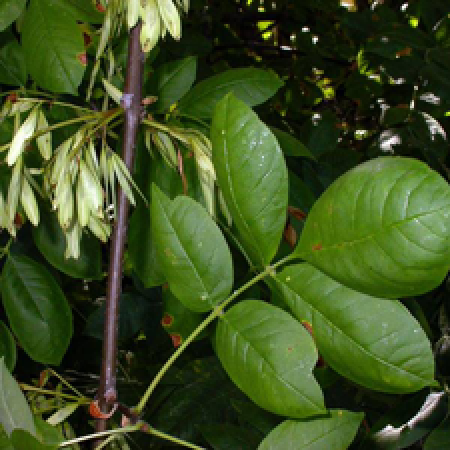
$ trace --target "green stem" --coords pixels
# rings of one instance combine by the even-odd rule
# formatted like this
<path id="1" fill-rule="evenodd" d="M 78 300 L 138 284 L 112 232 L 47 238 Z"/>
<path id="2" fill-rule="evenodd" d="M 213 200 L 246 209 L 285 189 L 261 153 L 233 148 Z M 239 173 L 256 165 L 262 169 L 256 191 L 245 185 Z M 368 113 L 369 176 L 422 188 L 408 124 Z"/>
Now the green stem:
<path id="1" fill-rule="evenodd" d="M 66 380 L 64 378 L 51 368 L 46 369 L 49 370 L 52 374 L 53 375 L 59 379 L 65 386 L 71 390 L 80 397 L 83 397 L 83 395 L 74 387 Z"/>
<path id="2" fill-rule="evenodd" d="M 140 424 L 136 424 L 131 426 L 119 428 L 111 430 L 99 432 L 83 436 L 66 441 L 62 442 L 59 446 L 60 448 L 65 447 L 83 442 L 94 439 L 100 438 L 117 434 L 124 434 L 139 431 L 141 426 Z"/>
<path id="3" fill-rule="evenodd" d="M 59 122 L 44 129 L 40 130 L 33 134 L 33 136 L 29 139 L 32 140 L 41 136 L 56 129 L 64 127 L 73 124 L 81 122 L 86 122 L 92 119 L 98 119 L 102 115 L 98 113 L 94 113 L 96 114 L 91 114 L 71 119 L 61 122 Z"/>
<path id="4" fill-rule="evenodd" d="M 205 450 L 204 448 L 191 443 L 180 439 L 155 429 L 154 428 L 145 426 L 141 430 L 146 432 L 147 433 L 158 437 L 163 439 L 180 445 L 189 448 L 196 450 Z"/>
<path id="5" fill-rule="evenodd" d="M 176 360 L 184 351 L 191 342 L 212 322 L 219 316 L 223 314 L 224 309 L 234 300 L 242 294 L 246 290 L 265 277 L 274 273 L 276 268 L 292 259 L 292 255 L 290 255 L 271 266 L 267 266 L 264 271 L 257 275 L 231 294 L 226 300 L 215 308 L 206 318 L 187 338 L 165 363 L 150 384 L 134 410 L 139 415 L 145 407 L 152 393 L 162 378 Z"/>
<path id="6" fill-rule="evenodd" d="M 91 400 L 83 396 L 80 397 L 56 391 L 49 390 L 32 386 L 26 384 L 20 383 L 19 385 L 22 390 L 27 391 L 31 391 L 40 393 L 54 396 L 55 397 L 59 397 L 64 398 L 70 400 L 76 401 L 81 404 L 90 404 Z"/>
<path id="7" fill-rule="evenodd" d="M 95 113 L 95 111 L 89 108 L 87 108 L 69 103 L 57 101 L 52 99 L 48 100 L 44 99 L 22 98 L 18 98 L 17 101 L 20 102 L 41 103 L 45 102 L 54 105 L 62 106 L 80 111 L 92 113 Z M 37 93 L 37 95 L 45 95 L 42 93 Z"/>

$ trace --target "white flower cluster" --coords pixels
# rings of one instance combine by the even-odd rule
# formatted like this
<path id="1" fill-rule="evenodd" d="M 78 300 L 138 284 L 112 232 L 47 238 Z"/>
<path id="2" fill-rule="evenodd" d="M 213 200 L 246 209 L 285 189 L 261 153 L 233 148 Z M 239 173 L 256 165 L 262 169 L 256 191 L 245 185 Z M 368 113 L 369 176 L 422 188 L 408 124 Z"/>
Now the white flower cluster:
<path id="1" fill-rule="evenodd" d="M 8 230 L 15 237 L 18 225 L 17 215 L 20 211 L 20 205 L 28 219 L 34 226 L 38 226 L 40 217 L 38 204 L 32 186 L 43 196 L 50 199 L 53 208 L 56 212 L 60 225 L 66 237 L 66 258 L 78 258 L 80 253 L 80 244 L 83 230 L 86 226 L 94 235 L 104 242 L 109 238 L 111 230 L 110 220 L 114 218 L 116 207 L 116 186 L 118 182 L 131 204 L 135 204 L 132 187 L 136 187 L 127 168 L 120 157 L 104 142 L 98 159 L 94 141 L 93 131 L 97 125 L 95 121 L 82 126 L 74 135 L 67 139 L 53 151 L 51 131 L 41 107 L 41 102 L 29 102 L 5 103 L 0 114 L 0 119 L 13 115 L 16 121 L 16 129 L 5 159 L 12 170 L 6 201 L 0 191 L 0 227 Z M 45 169 L 27 169 L 24 163 L 24 152 L 34 138 L 40 153 L 45 162 Z M 43 175 L 42 190 L 31 174 Z M 31 110 L 24 122 L 20 126 L 20 114 Z"/>

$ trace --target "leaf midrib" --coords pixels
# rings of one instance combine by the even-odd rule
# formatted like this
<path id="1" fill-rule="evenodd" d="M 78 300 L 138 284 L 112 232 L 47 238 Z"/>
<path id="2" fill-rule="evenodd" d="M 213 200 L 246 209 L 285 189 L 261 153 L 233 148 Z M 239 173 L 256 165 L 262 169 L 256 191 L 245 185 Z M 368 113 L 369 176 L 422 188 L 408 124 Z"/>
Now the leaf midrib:
<path id="1" fill-rule="evenodd" d="M 193 270 L 201 285 L 204 291 L 208 293 L 208 303 L 211 307 L 215 307 L 214 306 L 211 301 L 211 296 L 209 291 L 205 286 L 204 282 L 202 278 L 198 272 L 190 257 L 187 253 L 178 236 L 178 234 L 173 225 L 170 218 L 163 205 L 158 198 L 157 200 L 162 211 L 166 219 L 166 223 L 169 225 L 170 229 L 176 238 L 178 244 L 190 266 Z"/>
<path id="2" fill-rule="evenodd" d="M 54 54 L 59 62 L 59 64 L 66 76 L 67 81 L 69 82 L 73 90 L 76 91 L 77 87 L 71 78 L 70 73 L 67 69 L 63 63 L 61 56 L 55 49 L 54 45 L 48 45 L 48 49 Z M 41 16 L 41 19 L 44 25 L 47 25 L 47 27 L 43 27 L 42 33 L 47 35 L 47 42 L 54 42 L 55 40 L 52 35 L 48 26 L 46 16 L 44 14 L 43 10 L 45 10 L 45 4 L 44 7 L 35 8 Z"/>
<path id="3" fill-rule="evenodd" d="M 235 333 L 241 337 L 241 339 L 248 343 L 249 347 L 264 361 L 266 365 L 271 371 L 274 374 L 275 378 L 281 382 L 285 385 L 289 386 L 289 388 L 295 392 L 299 393 L 302 398 L 306 399 L 308 403 L 318 410 L 324 410 L 321 406 L 314 403 L 300 391 L 294 386 L 277 373 L 274 368 L 266 359 L 262 357 L 260 353 L 245 336 L 241 333 L 234 327 L 230 324 L 225 315 L 222 319 L 227 325 L 235 331 Z M 312 366 L 310 371 L 311 375 L 313 367 Z M 314 379 L 316 383 L 318 382 Z"/>
<path id="4" fill-rule="evenodd" d="M 351 246 L 356 245 L 375 238 L 381 236 L 388 231 L 393 228 L 397 228 L 413 220 L 428 216 L 442 211 L 448 208 L 450 209 L 450 205 L 446 205 L 440 208 L 414 215 L 404 219 L 397 221 L 393 222 L 390 224 L 380 228 L 380 230 L 369 234 L 361 238 L 356 239 L 347 241 L 343 240 L 329 246 L 322 246 L 320 250 L 313 250 L 310 248 L 306 248 L 306 244 L 301 245 L 308 254 L 320 254 L 321 252 L 339 249 L 342 249 L 343 246 Z"/>
<path id="5" fill-rule="evenodd" d="M 356 341 L 350 336 L 344 333 L 344 331 L 340 328 L 339 328 L 332 322 L 319 310 L 311 305 L 312 304 L 302 297 L 286 284 L 277 275 L 276 280 L 296 297 L 298 297 L 320 316 L 324 321 L 340 335 L 345 337 L 364 353 L 380 363 L 386 366 L 399 371 L 410 375 L 410 376 L 422 381 L 424 381 L 428 383 L 433 380 L 425 379 L 407 370 L 400 367 L 394 365 L 372 354 L 360 344 Z M 295 315 L 295 311 L 294 313 L 289 304 L 289 307 Z M 285 302 L 290 302 L 287 298 Z"/>

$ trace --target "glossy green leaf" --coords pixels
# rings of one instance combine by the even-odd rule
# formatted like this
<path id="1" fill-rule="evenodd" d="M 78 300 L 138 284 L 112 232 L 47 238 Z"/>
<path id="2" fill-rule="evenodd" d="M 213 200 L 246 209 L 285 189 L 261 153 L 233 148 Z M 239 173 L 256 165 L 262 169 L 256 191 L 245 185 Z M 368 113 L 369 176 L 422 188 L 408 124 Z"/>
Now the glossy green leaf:
<path id="1" fill-rule="evenodd" d="M 23 348 L 31 358 L 39 362 L 49 364 L 59 364 L 69 344 L 72 334 L 72 314 L 68 303 L 60 287 L 49 272 L 40 264 L 21 254 L 10 254 L 3 268 L 2 277 L 2 298 L 4 307 L 12 329 Z"/>
<path id="2" fill-rule="evenodd" d="M 437 428 L 432 431 L 426 440 L 424 447 L 423 446 L 424 450 L 442 450 L 450 447 L 450 415 L 448 415 Z"/>
<path id="3" fill-rule="evenodd" d="M 23 51 L 17 40 L 14 38 L 5 43 L 0 50 L 0 82 L 3 83 L 14 86 L 24 86 L 27 79 L 27 71 Z M 0 16 L 1 18 L 1 11 Z"/>
<path id="4" fill-rule="evenodd" d="M 351 380 L 370 389 L 396 394 L 416 391 L 432 384 L 434 379 L 434 362 L 430 344 L 419 324 L 402 304 L 395 300 L 375 298 L 353 290 L 338 283 L 310 265 L 304 263 L 287 267 L 276 276 L 275 292 L 280 295 L 294 316 L 300 321 L 308 321 L 312 326 L 314 337 L 320 353 L 328 364 L 338 373 Z"/>
<path id="5" fill-rule="evenodd" d="M 4 30 L 13 22 L 19 17 L 23 10 L 26 4 L 26 0 L 0 0 L 0 31 Z"/>
<path id="6" fill-rule="evenodd" d="M 177 299 L 167 287 L 163 286 L 162 292 L 163 306 L 163 315 L 161 321 L 161 323 L 164 329 L 170 336 L 175 346 L 180 345 L 200 324 L 205 319 L 204 314 L 200 314 L 192 311 L 185 306 L 181 301 Z M 196 340 L 206 337 L 204 333 L 200 333 Z"/>
<path id="7" fill-rule="evenodd" d="M 58 445 L 64 440 L 60 429 L 52 425 L 38 416 L 34 416 L 34 420 L 36 429 L 36 436 L 39 440 L 41 442 L 47 445 Z"/>
<path id="8" fill-rule="evenodd" d="M 12 432 L 11 437 L 11 441 L 15 449 L 17 450 L 21 449 L 25 450 L 57 450 L 59 445 L 47 445 L 42 443 L 35 437 L 27 431 L 19 429 L 17 429 Z"/>
<path id="9" fill-rule="evenodd" d="M 156 246 L 161 269 L 167 280 L 171 291 L 186 307 L 197 312 L 204 312 L 211 309 L 226 298 L 231 290 L 233 279 L 231 254 L 222 233 L 207 212 L 200 204 L 188 197 L 180 196 L 171 201 L 154 184 L 152 194 L 151 216 L 152 220 L 151 224 L 153 238 Z"/>
<path id="10" fill-rule="evenodd" d="M 276 74 L 272 72 L 260 69 L 250 68 L 240 68 L 236 69 L 231 69 L 202 81 L 194 86 L 181 100 L 178 106 L 178 111 L 200 118 L 211 118 L 217 102 L 230 92 L 231 92 L 249 106 L 252 107 L 263 103 L 275 94 L 283 84 Z"/>
<path id="11" fill-rule="evenodd" d="M 168 110 L 170 106 L 174 104 L 188 92 L 195 80 L 197 68 L 197 59 L 194 55 L 181 60 L 173 61 L 159 66 L 151 76 L 147 91 L 151 95 L 158 96 L 158 100 L 153 107 L 159 112 L 163 112 Z"/>
<path id="12" fill-rule="evenodd" d="M 149 224 L 150 224 L 150 211 L 146 205 L 140 203 L 131 216 L 128 235 L 128 254 L 132 263 L 135 272 L 146 288 L 162 285 L 167 280 L 161 270 L 156 249 Z"/>
<path id="13" fill-rule="evenodd" d="M 77 21 L 82 21 L 90 23 L 99 24 L 103 22 L 105 14 L 99 12 L 96 7 L 95 2 L 91 1 L 81 0 L 54 0 L 62 7 L 67 11 L 72 14 Z"/>
<path id="14" fill-rule="evenodd" d="M 326 449 L 341 450 L 346 450 L 354 439 L 364 415 L 363 413 L 358 413 L 342 410 L 330 410 L 327 417 L 314 418 L 309 420 L 287 420 L 283 422 L 270 432 L 268 436 L 259 445 L 258 450 L 322 450 Z"/>
<path id="15" fill-rule="evenodd" d="M 29 431 L 30 433 L 35 434 L 36 432 L 32 414 L 27 402 L 17 383 L 12 376 L 6 367 L 3 358 L 0 358 L 0 422 L 7 434 L 10 435 L 13 430 L 18 428 Z"/>
<path id="16" fill-rule="evenodd" d="M 380 157 L 357 166 L 336 180 L 316 202 L 309 214 L 295 253 L 340 282 L 354 289 L 376 296 L 392 298 L 417 295 L 428 291 L 440 284 L 445 277 L 450 266 L 450 190 L 448 184 L 440 175 L 418 160 L 398 157 Z"/>
<path id="17" fill-rule="evenodd" d="M 161 270 L 152 236 L 150 224 L 150 211 L 147 205 L 139 202 L 130 220 L 128 236 L 128 253 L 134 270 L 146 288 L 162 285 L 166 280 Z M 151 157 L 146 149 L 138 149 L 136 166 L 137 170 L 135 177 L 145 197 L 151 202 L 151 187 L 153 182 L 168 196 L 172 199 L 183 194 L 183 184 L 179 173 L 167 165 L 159 154 Z M 196 163 L 193 157 L 188 158 L 188 152 L 183 152 L 183 167 L 188 189 L 188 195 L 198 201 L 203 197 L 197 173 Z"/>
<path id="18" fill-rule="evenodd" d="M 6 433 L 2 426 L 0 424 L 0 450 L 15 450 L 9 437 Z"/>
<path id="19" fill-rule="evenodd" d="M 280 146 L 283 151 L 284 155 L 288 156 L 297 157 L 305 157 L 311 159 L 315 159 L 314 155 L 311 152 L 302 142 L 297 139 L 292 135 L 275 127 L 271 127 L 271 131 L 275 136 Z"/>
<path id="20" fill-rule="evenodd" d="M 101 245 L 99 240 L 90 233 L 83 233 L 80 246 L 80 255 L 78 259 L 65 259 L 66 239 L 57 219 L 56 214 L 46 208 L 41 216 L 39 225 L 32 228 L 34 242 L 41 253 L 50 264 L 65 274 L 75 278 L 86 279 L 96 279 L 102 277 Z M 45 208 L 41 203 L 40 208 Z"/>
<path id="21" fill-rule="evenodd" d="M 31 4 L 26 13 L 23 26 L 22 41 L 28 71 L 39 86 L 44 89 L 59 93 L 77 94 L 78 87 L 81 82 L 85 69 L 85 55 L 84 44 L 81 30 L 78 26 L 74 17 L 63 5 L 50 0 L 31 0 Z"/>
<path id="22" fill-rule="evenodd" d="M 240 237 L 241 243 L 254 263 L 261 266 L 267 265 L 276 254 L 285 224 L 288 199 L 288 179 L 286 166 L 280 146 L 270 130 L 246 104 L 230 94 L 218 103 L 214 114 L 211 132 L 213 148 L 213 161 L 217 176 L 217 180 Z"/>
<path id="23" fill-rule="evenodd" d="M 258 300 L 245 300 L 232 307 L 220 320 L 216 332 L 216 352 L 223 366 L 234 383 L 254 402 L 260 407 L 276 414 L 296 418 L 302 418 L 323 413 L 324 407 L 322 391 L 311 373 L 318 358 L 317 350 L 311 337 L 303 326 L 283 310 Z"/>
<path id="24" fill-rule="evenodd" d="M 4 362 L 8 370 L 12 372 L 15 366 L 17 357 L 16 346 L 14 338 L 11 333 L 9 329 L 4 322 L 0 321 L 0 358 L 2 357 L 4 358 Z"/>

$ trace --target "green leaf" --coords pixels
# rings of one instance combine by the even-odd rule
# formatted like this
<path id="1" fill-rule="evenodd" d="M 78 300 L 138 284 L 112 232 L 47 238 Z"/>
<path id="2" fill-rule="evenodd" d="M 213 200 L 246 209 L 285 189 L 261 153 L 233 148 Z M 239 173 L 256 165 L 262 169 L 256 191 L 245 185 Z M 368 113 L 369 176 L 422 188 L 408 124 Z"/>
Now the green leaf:
<path id="1" fill-rule="evenodd" d="M 130 220 L 128 236 L 128 254 L 133 266 L 135 272 L 146 288 L 162 285 L 166 280 L 161 270 L 158 259 L 158 255 L 149 224 L 150 222 L 150 212 L 147 206 L 141 203 L 137 207 L 133 213 Z"/>
<path id="2" fill-rule="evenodd" d="M 371 389 L 391 393 L 404 393 L 416 391 L 433 383 L 434 375 L 434 362 L 430 344 L 424 332 L 418 323 L 401 303 L 397 301 L 372 297 L 353 290 L 338 283 L 310 265 L 304 263 L 285 268 L 275 277 L 276 287 L 271 284 L 276 294 L 280 295 L 294 316 L 300 321 L 308 321 L 312 326 L 314 337 L 320 353 L 324 359 L 334 370 L 350 380 Z"/>
<path id="3" fill-rule="evenodd" d="M 26 4 L 26 0 L 0 0 L 0 31 L 4 30 L 13 22 L 19 17 L 23 10 Z"/>
<path id="4" fill-rule="evenodd" d="M 192 311 L 179 301 L 166 286 L 163 286 L 162 292 L 163 306 L 163 316 L 161 322 L 164 329 L 172 339 L 175 346 L 180 345 L 200 324 L 204 319 L 204 315 Z M 205 337 L 205 333 L 201 333 L 196 339 L 197 340 Z"/>
<path id="5" fill-rule="evenodd" d="M 162 285 L 166 280 L 160 269 L 150 227 L 150 209 L 140 201 L 133 213 L 130 222 L 128 236 L 128 254 L 133 265 L 133 268 L 146 288 Z M 183 184 L 179 173 L 167 165 L 159 154 L 151 158 L 146 149 L 138 148 L 136 165 L 137 169 L 135 177 L 139 186 L 151 204 L 151 187 L 153 182 L 167 195 L 172 199 L 179 195 L 183 194 Z M 197 200 L 203 197 L 197 173 L 196 163 L 193 157 L 188 157 L 187 152 L 183 152 L 183 167 L 188 187 L 188 195 Z"/>
<path id="6" fill-rule="evenodd" d="M 426 441 L 424 446 L 424 450 L 442 450 L 446 448 L 450 448 L 450 416 L 447 416 L 438 427 L 431 432 Z"/>
<path id="7" fill-rule="evenodd" d="M 324 417 L 307 420 L 293 421 L 295 420 L 287 420 L 283 422 L 273 430 L 269 434 L 259 445 L 258 450 L 315 450 L 332 449 L 334 450 L 347 449 L 355 437 L 364 415 L 363 413 L 358 413 L 342 410 L 329 410 L 329 417 Z"/>
<path id="8" fill-rule="evenodd" d="M 198 203 L 188 197 L 180 196 L 171 201 L 154 184 L 152 194 L 151 216 L 152 220 L 151 226 L 153 238 L 158 252 L 161 269 L 169 283 L 170 290 L 186 307 L 197 312 L 204 312 L 211 309 L 226 298 L 231 291 L 233 279 L 231 254 L 222 233 L 204 208 Z"/>
<path id="9" fill-rule="evenodd" d="M 38 416 L 34 416 L 34 420 L 37 434 L 37 438 L 43 443 L 47 445 L 57 445 L 61 443 L 65 439 L 63 439 L 61 431 L 57 428 L 48 423 Z M 52 417 L 61 411 L 61 410 L 51 416 Z M 72 403 L 68 403 L 69 406 L 73 405 Z"/>
<path id="10" fill-rule="evenodd" d="M 64 255 L 66 246 L 66 239 L 57 219 L 56 214 L 48 209 L 46 209 L 44 214 L 41 214 L 40 222 L 38 226 L 32 228 L 33 239 L 38 249 L 50 264 L 65 274 L 75 278 L 86 279 L 97 279 L 102 276 L 101 245 L 99 240 L 89 233 L 83 233 L 80 246 L 80 255 L 78 259 L 66 259 Z M 39 208 L 45 208 L 41 204 Z"/>
<path id="11" fill-rule="evenodd" d="M 211 118 L 217 102 L 230 92 L 251 107 L 258 105 L 264 102 L 274 95 L 283 84 L 276 74 L 272 72 L 260 69 L 250 68 L 240 68 L 236 69 L 231 69 L 202 81 L 194 86 L 180 101 L 178 107 L 178 111 L 200 118 Z"/>
<path id="12" fill-rule="evenodd" d="M 254 402 L 260 407 L 276 414 L 297 418 L 302 418 L 325 412 L 322 393 L 312 374 L 313 369 L 318 357 L 317 350 L 311 337 L 304 327 L 283 310 L 258 300 L 245 300 L 232 307 L 219 321 L 216 334 L 216 352 L 224 368 L 234 383 Z"/>
<path id="13" fill-rule="evenodd" d="M 156 95 L 158 99 L 154 106 L 157 112 L 163 112 L 168 110 L 170 106 L 174 104 L 188 92 L 195 80 L 197 68 L 197 57 L 191 56 L 183 59 L 166 63 L 157 68 L 155 72 L 151 75 L 150 82 L 147 91 L 150 95 Z"/>
<path id="14" fill-rule="evenodd" d="M 311 152 L 304 144 L 289 133 L 286 132 L 274 127 L 270 128 L 276 138 L 280 146 L 283 151 L 284 155 L 288 156 L 297 157 L 304 157 L 315 160 L 314 156 Z"/>
<path id="15" fill-rule="evenodd" d="M 60 7 L 72 14 L 77 21 L 82 21 L 95 24 L 100 24 L 103 22 L 105 14 L 98 11 L 95 6 L 95 2 L 83 0 L 56 0 Z"/>
<path id="16" fill-rule="evenodd" d="M 3 83 L 14 86 L 24 86 L 27 79 L 27 73 L 23 50 L 15 38 L 13 38 L 4 45 L 0 50 L 0 82 Z M 1 18 L 1 11 L 0 16 Z"/>
<path id="17" fill-rule="evenodd" d="M 213 161 L 217 176 L 217 180 L 239 233 L 241 243 L 252 260 L 255 264 L 265 266 L 270 262 L 276 253 L 285 227 L 288 198 L 288 179 L 286 165 L 280 147 L 270 130 L 246 104 L 230 94 L 218 103 L 214 114 L 211 132 L 213 148 Z"/>
<path id="18" fill-rule="evenodd" d="M 69 344 L 72 334 L 72 317 L 69 305 L 60 287 L 50 274 L 42 265 L 23 255 L 17 254 L 10 254 L 4 266 L 2 274 L 2 294 L 3 304 L 12 329 L 26 353 L 33 359 L 44 364 L 59 364 Z"/>
<path id="19" fill-rule="evenodd" d="M 0 358 L 0 422 L 7 434 L 10 435 L 13 430 L 18 428 L 29 431 L 33 436 L 36 432 L 33 417 L 31 411 L 25 398 L 17 383 L 7 369 L 4 362 L 4 358 Z"/>
<path id="20" fill-rule="evenodd" d="M 78 87 L 81 82 L 85 69 L 84 57 L 85 53 L 82 33 L 73 16 L 60 4 L 50 0 L 31 0 L 30 6 L 26 13 L 23 26 L 22 41 L 28 71 L 39 86 L 44 89 L 59 93 L 66 93 L 76 95 Z"/>
<path id="21" fill-rule="evenodd" d="M 2 357 L 4 358 L 4 362 L 8 370 L 12 372 L 15 366 L 17 358 L 16 346 L 15 341 L 8 327 L 3 323 L 5 322 L 0 321 L 0 358 Z"/>
<path id="22" fill-rule="evenodd" d="M 447 274 L 450 264 L 450 190 L 448 184 L 440 175 L 418 160 L 396 157 L 380 157 L 355 167 L 335 181 L 316 202 L 309 214 L 298 245 L 294 253 L 342 283 L 352 288 L 375 296 L 392 298 L 418 295 L 428 291 L 440 284 Z"/>
<path id="23" fill-rule="evenodd" d="M 3 450 L 14 450 L 14 448 L 10 439 L 6 433 L 2 426 L 0 426 L 0 449 Z"/>
<path id="24" fill-rule="evenodd" d="M 59 445 L 46 445 L 42 443 L 30 433 L 24 430 L 17 429 L 12 432 L 11 437 L 11 441 L 15 449 L 38 450 L 57 450 Z"/>

